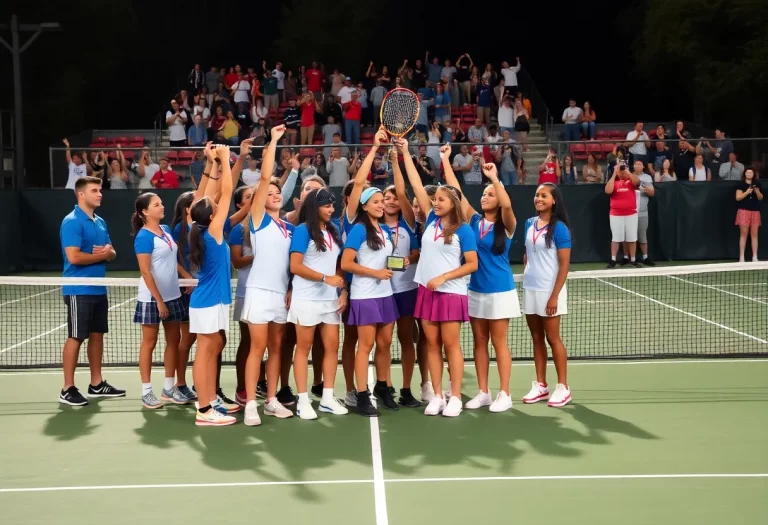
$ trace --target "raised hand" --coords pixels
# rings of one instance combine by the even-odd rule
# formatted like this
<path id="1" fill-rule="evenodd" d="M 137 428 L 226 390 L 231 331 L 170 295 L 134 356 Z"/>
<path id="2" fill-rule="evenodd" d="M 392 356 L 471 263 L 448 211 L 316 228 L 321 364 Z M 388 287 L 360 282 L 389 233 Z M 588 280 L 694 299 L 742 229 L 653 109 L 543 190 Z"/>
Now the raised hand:
<path id="1" fill-rule="evenodd" d="M 400 150 L 403 155 L 408 155 L 408 142 L 401 138 L 396 138 L 395 140 L 394 138 L 394 143 L 398 150 Z"/>
<path id="2" fill-rule="evenodd" d="M 374 145 L 377 149 L 382 144 L 388 142 L 388 135 L 384 127 L 382 125 L 375 135 L 374 140 Z"/>
<path id="3" fill-rule="evenodd" d="M 292 156 L 290 161 L 291 163 L 291 168 L 298 171 L 300 167 L 301 167 L 298 158 L 299 160 L 299 153 L 296 153 L 296 154 Z"/>
<path id="4" fill-rule="evenodd" d="M 440 147 L 440 154 L 441 160 L 448 160 L 450 156 L 451 152 L 451 148 L 450 143 L 446 143 Z"/>
<path id="5" fill-rule="evenodd" d="M 255 139 L 249 138 L 244 140 L 243 140 L 240 145 L 240 155 L 242 156 L 246 156 L 250 154 L 253 144 L 253 140 Z"/>
<path id="6" fill-rule="evenodd" d="M 67 148 L 70 147 L 70 144 L 67 138 L 64 138 L 62 141 L 63 143 Z"/>
<path id="7" fill-rule="evenodd" d="M 496 165 L 493 163 L 487 163 L 482 165 L 482 170 L 485 176 L 494 181 L 498 180 L 498 175 Z"/>
<path id="8" fill-rule="evenodd" d="M 206 143 L 204 151 L 206 158 L 212 162 L 215 161 L 216 157 L 215 147 L 212 141 L 210 141 Z"/>
<path id="9" fill-rule="evenodd" d="M 230 146 L 223 144 L 218 144 L 215 148 L 216 159 L 217 158 L 223 163 L 226 161 L 228 164 L 230 157 Z"/>
<path id="10" fill-rule="evenodd" d="M 277 126 L 276 126 L 271 129 L 271 139 L 273 143 L 277 143 L 281 139 L 284 134 L 286 130 L 286 126 L 282 124 Z"/>

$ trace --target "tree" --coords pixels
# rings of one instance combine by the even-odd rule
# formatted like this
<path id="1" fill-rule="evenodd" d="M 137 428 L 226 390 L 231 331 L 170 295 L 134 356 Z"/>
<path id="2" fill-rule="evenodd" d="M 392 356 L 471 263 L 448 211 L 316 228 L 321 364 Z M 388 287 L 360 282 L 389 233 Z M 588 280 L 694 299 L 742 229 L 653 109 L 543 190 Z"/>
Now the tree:
<path id="1" fill-rule="evenodd" d="M 764 93 L 768 90 L 768 40 L 765 36 L 765 22 L 768 18 L 768 2 L 756 0 L 648 0 L 641 29 L 635 36 L 634 55 L 639 71 L 643 72 L 653 88 L 667 93 L 686 89 L 692 97 L 697 120 L 709 125 L 717 125 L 758 137 L 765 113 Z M 746 113 L 752 117 L 749 126 L 744 126 L 742 118 Z M 757 156 L 757 144 L 753 144 L 753 157 Z"/>

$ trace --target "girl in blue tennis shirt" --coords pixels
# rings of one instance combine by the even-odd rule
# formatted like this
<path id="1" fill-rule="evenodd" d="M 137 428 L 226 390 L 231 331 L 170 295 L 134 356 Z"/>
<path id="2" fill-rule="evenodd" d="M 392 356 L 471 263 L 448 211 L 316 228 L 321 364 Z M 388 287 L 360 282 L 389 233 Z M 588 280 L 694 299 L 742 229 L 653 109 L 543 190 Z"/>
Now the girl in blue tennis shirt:
<path id="1" fill-rule="evenodd" d="M 334 196 L 329 190 L 322 189 L 308 194 L 301 209 L 299 226 L 294 231 L 290 247 L 290 270 L 293 275 L 292 291 L 287 321 L 295 324 L 297 340 L 294 362 L 294 374 L 298 394 L 297 413 L 301 419 L 316 419 L 317 415 L 310 402 L 307 391 L 308 355 L 316 331 L 320 330 L 324 347 L 323 372 L 323 389 L 319 407 L 320 411 L 341 415 L 347 414 L 348 410 L 335 399 L 333 389 L 337 367 L 340 315 L 347 308 L 348 294 L 339 261 L 342 247 L 340 236 L 332 223 Z"/>
<path id="2" fill-rule="evenodd" d="M 525 226 L 525 241 L 523 287 L 523 308 L 533 341 L 536 378 L 529 393 L 523 399 L 523 403 L 533 403 L 549 398 L 549 407 L 563 407 L 572 400 L 567 381 L 567 354 L 560 335 L 560 316 L 567 314 L 567 294 L 565 284 L 570 265 L 571 237 L 569 222 L 562 195 L 556 185 L 546 182 L 537 188 L 534 198 L 534 205 L 538 215 L 527 220 Z M 551 395 L 546 381 L 547 349 L 545 340 L 549 342 L 558 378 L 556 389 Z"/>
<path id="3" fill-rule="evenodd" d="M 478 248 L 478 270 L 471 275 L 468 296 L 470 321 L 473 333 L 475 366 L 479 385 L 479 392 L 463 406 L 468 409 L 477 409 L 488 405 L 491 412 L 502 412 L 512 408 L 512 401 L 509 395 L 509 387 L 511 371 L 511 358 L 507 340 L 510 318 L 517 318 L 521 316 L 518 297 L 509 261 L 509 254 L 516 225 L 516 220 L 509 196 L 499 180 L 496 167 L 492 162 L 482 166 L 484 174 L 493 183 L 485 188 L 481 200 L 481 215 L 463 198 L 462 205 L 465 215 L 470 218 L 470 225 L 475 235 Z M 488 388 L 489 360 L 488 346 L 489 338 L 493 344 L 497 359 L 497 366 L 500 378 L 500 391 L 494 401 Z M 458 182 L 450 164 L 450 146 L 446 145 L 440 148 L 447 183 L 458 187 Z"/>
<path id="4" fill-rule="evenodd" d="M 451 186 L 442 186 L 437 189 L 434 205 L 424 189 L 418 173 L 408 152 L 406 142 L 398 139 L 397 143 L 402 152 L 407 174 L 421 208 L 429 211 L 423 236 L 421 253 L 414 280 L 419 284 L 414 317 L 421 319 L 427 343 L 430 374 L 435 396 L 425 409 L 425 415 L 441 414 L 451 417 L 457 417 L 462 411 L 461 392 L 464 362 L 460 341 L 461 324 L 469 320 L 466 277 L 478 269 L 476 240 L 472 229 L 466 224 L 461 207 L 461 193 Z M 452 395 L 447 404 L 442 392 L 443 360 L 441 350 L 441 342 L 448 358 Z"/>
<path id="5" fill-rule="evenodd" d="M 131 219 L 134 247 L 141 274 L 134 320 L 142 326 L 142 340 L 139 358 L 139 367 L 142 384 L 142 405 L 150 409 L 162 408 L 163 404 L 154 394 L 150 380 L 153 353 L 158 339 L 160 324 L 163 324 L 166 345 L 164 356 L 165 376 L 161 400 L 178 404 L 185 404 L 191 401 L 174 386 L 177 356 L 180 339 L 180 325 L 186 314 L 182 300 L 176 264 L 177 246 L 168 227 L 160 224 L 164 216 L 164 208 L 161 200 L 156 194 L 150 192 L 140 195 L 135 202 L 135 211 Z"/>
<path id="6" fill-rule="evenodd" d="M 233 184 L 229 162 L 229 147 L 221 145 L 208 145 L 205 152 L 213 167 L 203 179 L 197 191 L 204 196 L 192 204 L 190 211 L 192 222 L 189 236 L 191 268 L 198 272 L 198 284 L 190 296 L 190 332 L 197 334 L 198 346 L 193 369 L 193 375 L 200 403 L 196 415 L 196 424 L 200 426 L 222 426 L 234 424 L 235 418 L 216 409 L 211 405 L 221 405 L 223 401 L 216 395 L 217 371 L 217 360 L 226 343 L 226 332 L 229 327 L 229 307 L 232 301 L 230 284 L 231 266 L 229 248 L 225 238 L 224 226 L 228 219 L 228 213 L 233 191 Z M 218 193 L 220 197 L 217 204 L 213 197 Z M 216 184 L 210 184 L 208 179 L 213 179 Z"/>

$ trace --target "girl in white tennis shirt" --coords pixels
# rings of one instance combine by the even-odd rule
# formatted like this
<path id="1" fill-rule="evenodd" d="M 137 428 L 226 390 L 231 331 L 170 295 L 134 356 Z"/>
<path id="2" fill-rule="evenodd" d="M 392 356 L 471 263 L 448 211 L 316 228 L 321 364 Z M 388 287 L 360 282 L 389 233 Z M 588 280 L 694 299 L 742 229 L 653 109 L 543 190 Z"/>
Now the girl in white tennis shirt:
<path id="1" fill-rule="evenodd" d="M 414 280 L 419 284 L 415 309 L 415 316 L 420 319 L 427 342 L 429 365 L 435 396 L 424 410 L 426 415 L 458 416 L 462 409 L 461 395 L 464 361 L 460 344 L 461 323 L 468 321 L 467 276 L 478 269 L 477 248 L 474 233 L 464 219 L 458 190 L 449 186 L 442 186 L 436 191 L 434 206 L 424 188 L 408 151 L 406 142 L 398 139 L 397 143 L 402 152 L 407 173 L 420 207 L 429 211 L 422 240 L 421 253 Z M 447 404 L 442 394 L 442 379 L 443 365 L 441 341 L 448 359 L 452 393 L 450 400 Z"/>
<path id="2" fill-rule="evenodd" d="M 563 199 L 557 185 L 545 183 L 537 188 L 534 198 L 534 206 L 538 215 L 527 220 L 525 226 L 525 242 L 523 288 L 523 308 L 533 341 L 536 378 L 529 393 L 523 399 L 523 403 L 533 403 L 549 398 L 549 407 L 562 407 L 571 401 L 571 394 L 567 382 L 567 360 L 566 351 L 560 336 L 560 316 L 567 313 L 567 294 L 565 284 L 570 265 L 571 237 L 569 222 Z M 551 396 L 546 380 L 547 352 L 546 341 L 550 344 L 558 379 L 555 391 Z"/>
<path id="3" fill-rule="evenodd" d="M 468 296 L 470 321 L 473 333 L 475 366 L 479 385 L 479 392 L 463 406 L 468 409 L 477 409 L 488 405 L 491 412 L 502 412 L 512 408 L 509 387 L 511 371 L 511 358 L 507 340 L 510 319 L 521 317 L 518 297 L 509 261 L 509 254 L 516 225 L 516 219 L 509 196 L 499 180 L 496 165 L 491 163 L 482 166 L 483 173 L 493 184 L 486 186 L 481 199 L 481 215 L 464 198 L 461 202 L 464 213 L 468 218 L 478 246 L 478 270 L 471 275 Z M 494 401 L 488 388 L 489 360 L 488 339 L 492 341 L 497 358 L 498 371 L 500 378 L 500 391 Z M 449 157 L 451 150 L 448 144 L 440 149 L 447 184 L 458 186 L 458 181 L 451 167 Z"/>
<path id="4" fill-rule="evenodd" d="M 265 350 L 270 347 L 266 368 L 267 386 L 264 414 L 283 418 L 292 417 L 293 413 L 282 405 L 277 399 L 276 394 L 280 370 L 280 349 L 287 317 L 289 278 L 289 251 L 295 227 L 279 218 L 282 201 L 281 188 L 278 180 L 270 177 L 273 169 L 277 144 L 285 132 L 285 125 L 278 125 L 271 130 L 271 141 L 263 155 L 263 172 L 252 200 L 251 213 L 248 220 L 250 246 L 256 268 L 249 273 L 241 319 L 248 324 L 250 335 L 250 348 L 245 371 L 245 394 L 247 399 L 244 421 L 246 425 L 255 426 L 261 423 L 255 397 L 260 366 Z"/>
<path id="5" fill-rule="evenodd" d="M 239 405 L 224 406 L 216 390 L 218 375 L 217 361 L 226 343 L 226 332 L 229 328 L 229 306 L 231 302 L 231 290 L 230 286 L 231 270 L 230 254 L 224 231 L 232 196 L 233 184 L 229 162 L 229 147 L 218 145 L 214 147 L 209 144 L 206 148 L 206 155 L 213 166 L 212 171 L 203 178 L 197 191 L 204 195 L 191 206 L 190 215 L 193 220 L 189 238 L 191 268 L 198 271 L 198 283 L 191 295 L 189 312 L 190 322 L 189 331 L 197 335 L 197 352 L 193 368 L 193 377 L 199 400 L 196 421 L 197 426 L 222 426 L 234 424 L 236 419 L 226 413 L 239 410 Z M 215 194 L 220 194 L 219 202 L 214 202 Z M 208 179 L 213 179 L 216 184 L 210 184 Z"/>
<path id="6" fill-rule="evenodd" d="M 131 220 L 135 251 L 141 273 L 134 322 L 142 325 L 142 340 L 139 359 L 139 367 L 142 384 L 142 404 L 149 409 L 163 408 L 163 403 L 155 397 L 150 380 L 152 364 L 152 354 L 156 346 L 161 322 L 164 328 L 166 345 L 164 356 L 165 376 L 161 399 L 170 403 L 185 404 L 191 401 L 174 386 L 179 344 L 181 336 L 180 325 L 186 314 L 179 287 L 177 268 L 177 246 L 168 227 L 159 223 L 165 215 L 161 199 L 155 193 L 144 193 L 136 199 L 134 213 Z"/>
<path id="7" fill-rule="evenodd" d="M 324 348 L 323 369 L 323 389 L 319 409 L 324 412 L 340 415 L 348 414 L 348 410 L 335 399 L 333 389 L 337 369 L 340 315 L 347 308 L 348 296 L 342 271 L 339 264 L 342 244 L 339 234 L 332 222 L 334 195 L 325 188 L 307 195 L 302 206 L 299 225 L 294 232 L 290 247 L 290 270 L 293 275 L 292 292 L 287 320 L 296 325 L 297 344 L 294 359 L 294 375 L 298 394 L 297 413 L 301 419 L 316 419 L 317 415 L 310 402 L 307 391 L 308 355 L 313 342 L 316 329 L 320 330 Z"/>

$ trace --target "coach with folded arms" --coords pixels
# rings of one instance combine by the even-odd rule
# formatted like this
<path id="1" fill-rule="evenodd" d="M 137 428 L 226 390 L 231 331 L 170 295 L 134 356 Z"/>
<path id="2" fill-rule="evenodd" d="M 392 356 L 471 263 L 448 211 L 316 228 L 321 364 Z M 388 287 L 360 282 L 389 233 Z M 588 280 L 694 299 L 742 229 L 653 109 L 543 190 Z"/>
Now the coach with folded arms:
<path id="1" fill-rule="evenodd" d="M 125 397 L 125 391 L 114 388 L 105 381 L 101 374 L 104 335 L 108 330 L 108 303 L 106 286 L 62 286 L 63 298 L 67 308 L 67 324 L 68 336 L 63 349 L 64 386 L 59 397 L 60 403 L 76 406 L 88 404 L 75 385 L 74 375 L 82 342 L 88 338 L 87 352 L 90 370 L 90 382 L 87 393 L 89 397 Z M 101 203 L 101 180 L 94 177 L 82 177 L 76 180 L 74 189 L 77 201 L 73 211 L 63 219 L 60 230 L 60 238 L 64 263 L 62 276 L 78 278 L 102 278 L 106 276 L 106 262 L 114 260 L 116 253 L 112 246 L 105 221 L 94 213 Z"/>

